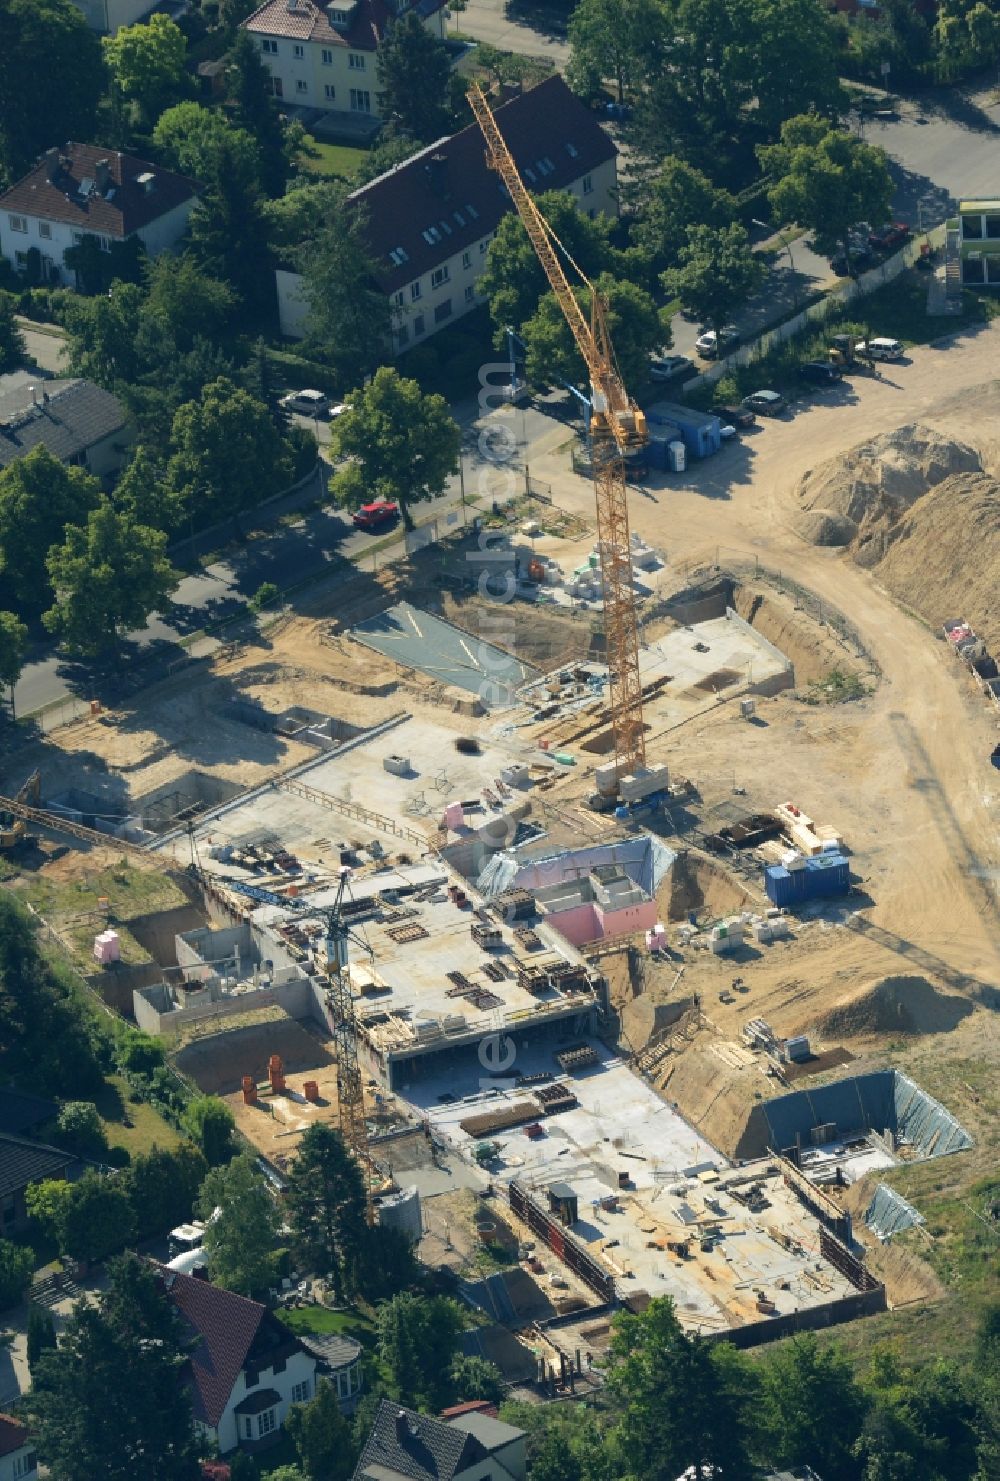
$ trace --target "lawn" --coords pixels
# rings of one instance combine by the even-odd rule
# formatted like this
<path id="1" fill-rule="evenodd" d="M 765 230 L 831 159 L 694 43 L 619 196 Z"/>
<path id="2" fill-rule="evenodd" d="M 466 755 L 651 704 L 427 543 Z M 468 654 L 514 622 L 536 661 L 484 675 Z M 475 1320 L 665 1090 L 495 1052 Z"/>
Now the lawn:
<path id="1" fill-rule="evenodd" d="M 94 1099 L 109 1145 L 124 1147 L 132 1158 L 146 1154 L 155 1146 L 171 1151 L 183 1141 L 181 1134 L 161 1116 L 154 1106 L 145 1102 L 134 1102 L 129 1099 L 130 1089 L 123 1077 L 109 1074 L 102 1090 Z"/>
<path id="2" fill-rule="evenodd" d="M 307 133 L 300 159 L 304 168 L 311 173 L 323 177 L 336 176 L 350 180 L 354 178 L 368 153 L 365 149 L 347 145 L 332 144 L 319 140 Z"/>
<path id="3" fill-rule="evenodd" d="M 324 1306 L 312 1305 L 291 1308 L 280 1313 L 282 1322 L 296 1334 L 322 1336 L 337 1334 L 352 1337 L 367 1347 L 373 1347 L 376 1339 L 374 1323 L 357 1309 L 332 1310 Z"/>
<path id="4" fill-rule="evenodd" d="M 81 862 L 77 879 L 60 879 L 44 874 L 22 873 L 13 887 L 19 898 L 31 904 L 59 934 L 69 947 L 74 964 L 85 973 L 94 970 L 92 950 L 94 936 L 111 924 L 119 930 L 122 960 L 127 963 L 148 962 L 150 957 L 126 929 L 126 922 L 136 917 L 184 905 L 187 899 L 170 877 L 153 869 L 138 868 L 123 860 L 110 867 L 89 869 Z"/>

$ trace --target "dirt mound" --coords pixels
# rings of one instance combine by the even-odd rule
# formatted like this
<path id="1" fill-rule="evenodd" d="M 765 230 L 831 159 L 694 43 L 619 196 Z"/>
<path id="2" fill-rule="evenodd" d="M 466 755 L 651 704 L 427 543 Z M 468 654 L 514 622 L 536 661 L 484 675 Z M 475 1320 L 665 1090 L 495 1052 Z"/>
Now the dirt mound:
<path id="1" fill-rule="evenodd" d="M 971 622 L 994 656 L 1000 655 L 1000 483 L 982 473 L 964 473 L 947 478 L 908 511 L 894 528 L 891 543 L 873 571 L 884 586 L 937 627 L 944 619 L 959 615 Z"/>
<path id="2" fill-rule="evenodd" d="M 697 855 L 689 852 L 678 855 L 666 880 L 658 892 L 657 899 L 661 912 L 665 911 L 665 918 L 672 921 L 685 920 L 691 912 L 698 915 L 703 913 L 715 919 L 748 908 L 748 896 L 742 885 L 720 867 Z"/>
<path id="3" fill-rule="evenodd" d="M 951 1031 L 972 1012 L 972 1005 L 961 996 L 939 992 L 924 976 L 890 976 L 865 986 L 861 991 L 837 1003 L 816 1025 L 823 1038 L 862 1037 L 874 1034 L 928 1034 Z"/>
<path id="4" fill-rule="evenodd" d="M 813 508 L 801 513 L 794 521 L 794 528 L 801 538 L 814 545 L 825 547 L 841 547 L 850 544 L 859 531 L 854 521 L 845 515 L 835 513 L 825 509 Z"/>
<path id="5" fill-rule="evenodd" d="M 827 533 L 829 519 L 839 517 L 849 519 L 857 529 L 854 554 L 860 564 L 872 564 L 882 557 L 891 541 L 893 527 L 913 504 L 947 478 L 956 474 L 981 472 L 980 456 L 970 447 L 919 424 L 910 424 L 880 435 L 807 473 L 800 482 L 799 495 L 803 510 L 819 512 L 823 517 L 816 529 Z"/>

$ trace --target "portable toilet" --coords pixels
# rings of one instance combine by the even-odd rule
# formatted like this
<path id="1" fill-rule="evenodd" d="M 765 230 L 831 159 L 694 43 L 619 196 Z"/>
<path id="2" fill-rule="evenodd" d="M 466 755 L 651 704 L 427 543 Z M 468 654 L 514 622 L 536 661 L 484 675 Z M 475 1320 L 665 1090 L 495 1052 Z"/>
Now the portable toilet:
<path id="1" fill-rule="evenodd" d="M 670 471 L 677 473 L 683 473 L 686 468 L 686 450 L 684 442 L 680 440 L 673 440 L 668 445 L 668 463 Z"/>

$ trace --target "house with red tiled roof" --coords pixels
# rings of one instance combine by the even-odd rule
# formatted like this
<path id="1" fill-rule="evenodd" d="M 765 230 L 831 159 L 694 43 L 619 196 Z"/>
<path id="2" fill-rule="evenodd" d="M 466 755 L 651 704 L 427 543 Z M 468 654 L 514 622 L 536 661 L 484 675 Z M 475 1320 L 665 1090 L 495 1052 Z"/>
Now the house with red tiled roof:
<path id="1" fill-rule="evenodd" d="M 363 212 L 364 230 L 376 281 L 392 302 L 395 352 L 421 342 L 483 302 L 478 285 L 486 265 L 488 248 L 503 217 L 514 208 L 500 176 L 487 167 L 481 130 L 476 123 L 434 143 L 352 193 L 348 201 Z M 524 180 L 531 192 L 568 191 L 587 215 L 618 215 L 616 147 L 595 116 L 569 89 L 561 76 L 555 75 L 495 107 L 496 120 Z M 308 311 L 298 274 L 279 269 L 276 275 L 281 329 L 289 338 L 305 337 Z"/>
<path id="2" fill-rule="evenodd" d="M 345 0 L 330 0 L 325 5 L 314 0 L 265 0 L 243 24 L 260 48 L 262 59 L 271 73 L 273 94 L 286 103 L 306 108 L 354 115 L 357 120 L 370 120 L 374 128 L 381 119 L 378 102 L 375 52 L 395 18 L 413 9 L 433 36 L 443 41 L 445 0 Z"/>
<path id="3" fill-rule="evenodd" d="M 26 1478 L 34 1478 L 37 1474 L 37 1459 L 29 1430 L 23 1422 L 7 1414 L 0 1414 L 0 1481 L 22 1481 Z"/>
<path id="4" fill-rule="evenodd" d="M 223 1456 L 238 1447 L 254 1452 L 276 1442 L 290 1405 L 309 1401 L 315 1394 L 317 1359 L 261 1303 L 222 1289 L 203 1280 L 159 1266 L 165 1293 L 177 1312 L 189 1351 L 188 1368 L 195 1422 L 206 1438 L 215 1442 Z"/>
<path id="5" fill-rule="evenodd" d="M 183 234 L 197 199 L 197 184 L 188 178 L 120 151 L 72 142 L 47 150 L 36 167 L 0 196 L 0 251 L 19 272 L 29 268 L 29 254 L 36 253 L 42 281 L 74 284 L 74 273 L 65 265 L 65 252 L 91 235 L 103 251 L 134 237 L 139 239 L 150 257 L 174 248 Z"/>

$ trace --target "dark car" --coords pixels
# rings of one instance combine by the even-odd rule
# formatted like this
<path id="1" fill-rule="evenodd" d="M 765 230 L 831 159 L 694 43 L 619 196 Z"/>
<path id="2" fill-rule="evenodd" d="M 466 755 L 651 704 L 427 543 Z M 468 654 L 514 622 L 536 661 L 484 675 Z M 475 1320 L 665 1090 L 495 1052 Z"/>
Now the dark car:
<path id="1" fill-rule="evenodd" d="M 851 246 L 850 262 L 842 250 L 831 259 L 831 268 L 839 277 L 856 276 L 874 265 L 877 259 L 873 251 L 863 246 Z"/>
<path id="2" fill-rule="evenodd" d="M 718 405 L 711 408 L 711 414 L 718 417 L 721 422 L 729 424 L 741 431 L 756 425 L 756 417 L 753 411 L 738 405 Z"/>
<path id="3" fill-rule="evenodd" d="M 842 380 L 842 373 L 837 366 L 829 362 L 815 361 L 802 363 L 799 368 L 799 374 L 804 379 L 820 385 L 833 385 Z"/>
<path id="4" fill-rule="evenodd" d="M 744 398 L 742 404 L 745 409 L 767 416 L 778 416 L 783 412 L 786 406 L 785 398 L 781 394 L 770 389 L 761 389 Z"/>
<path id="5" fill-rule="evenodd" d="M 897 221 L 888 224 L 870 234 L 868 238 L 869 245 L 877 251 L 888 252 L 906 242 L 911 234 L 911 229 L 907 223 Z"/>

